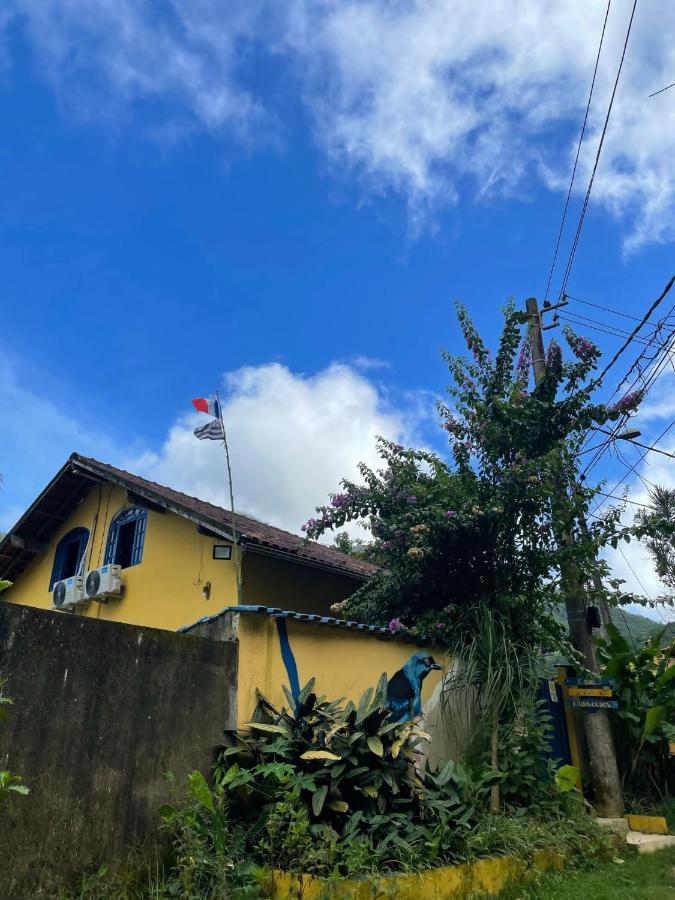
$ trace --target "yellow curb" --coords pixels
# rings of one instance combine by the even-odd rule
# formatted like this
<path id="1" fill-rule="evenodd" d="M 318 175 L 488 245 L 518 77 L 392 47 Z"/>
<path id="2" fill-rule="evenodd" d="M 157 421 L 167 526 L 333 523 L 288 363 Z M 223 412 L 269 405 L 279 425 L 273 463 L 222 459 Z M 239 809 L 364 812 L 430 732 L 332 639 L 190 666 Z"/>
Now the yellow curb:
<path id="1" fill-rule="evenodd" d="M 326 881 L 309 876 L 277 871 L 267 872 L 262 880 L 264 896 L 282 900 L 348 900 L 369 900 L 373 897 L 394 897 L 398 900 L 459 900 L 470 897 L 479 891 L 492 896 L 497 894 L 513 879 L 531 877 L 538 871 L 563 868 L 564 859 L 554 851 L 542 850 L 536 852 L 531 864 L 512 856 L 488 858 L 456 866 L 447 866 L 398 875 L 359 881 L 343 879 L 336 882 Z"/>
<path id="2" fill-rule="evenodd" d="M 626 816 L 630 830 L 641 833 L 667 835 L 668 833 L 668 825 L 666 819 L 660 816 L 650 816 L 630 814 Z"/>

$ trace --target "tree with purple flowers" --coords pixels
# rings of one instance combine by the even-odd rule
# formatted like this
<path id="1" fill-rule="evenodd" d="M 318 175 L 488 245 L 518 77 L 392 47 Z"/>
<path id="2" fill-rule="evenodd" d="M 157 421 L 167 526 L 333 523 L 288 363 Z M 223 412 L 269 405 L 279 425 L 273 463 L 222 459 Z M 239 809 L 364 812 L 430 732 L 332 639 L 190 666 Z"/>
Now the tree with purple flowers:
<path id="1" fill-rule="evenodd" d="M 494 735 L 496 724 L 511 716 L 523 692 L 531 691 L 538 660 L 543 652 L 560 651 L 573 655 L 565 630 L 552 615 L 561 598 L 559 583 L 561 569 L 572 562 L 588 581 L 595 570 L 606 576 L 605 564 L 595 560 L 599 548 L 626 535 L 615 509 L 594 520 L 586 533 L 579 526 L 598 490 L 579 482 L 578 455 L 587 430 L 619 419 L 639 404 L 639 394 L 614 409 L 593 401 L 593 377 L 601 353 L 595 345 L 566 328 L 564 335 L 569 351 L 567 360 L 558 342 L 550 342 L 546 360 L 546 375 L 536 387 L 532 386 L 530 348 L 523 333 L 526 317 L 509 302 L 504 311 L 504 326 L 496 353 L 491 355 L 462 305 L 456 311 L 470 357 L 444 355 L 451 377 L 447 402 L 439 402 L 440 423 L 449 443 L 447 454 L 411 449 L 380 439 L 377 446 L 383 464 L 377 470 L 361 464 L 362 484 L 344 480 L 338 493 L 304 526 L 308 537 L 316 538 L 356 520 L 367 523 L 375 545 L 370 557 L 381 562 L 380 571 L 345 603 L 341 615 L 431 639 L 465 662 L 464 677 L 480 687 L 483 707 Z M 609 603 L 626 601 L 616 580 L 608 588 Z M 579 538 L 572 543 L 561 540 L 566 533 Z"/>

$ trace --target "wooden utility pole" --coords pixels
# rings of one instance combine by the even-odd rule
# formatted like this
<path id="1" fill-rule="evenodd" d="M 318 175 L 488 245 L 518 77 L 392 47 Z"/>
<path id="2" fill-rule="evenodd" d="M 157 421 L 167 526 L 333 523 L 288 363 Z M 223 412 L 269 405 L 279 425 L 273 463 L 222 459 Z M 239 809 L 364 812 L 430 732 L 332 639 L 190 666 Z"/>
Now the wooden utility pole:
<path id="1" fill-rule="evenodd" d="M 623 793 L 619 776 L 609 718 L 606 709 L 583 710 L 583 719 L 591 767 L 596 810 L 599 815 L 605 817 L 621 817 L 624 811 Z M 587 617 L 583 583 L 574 562 L 566 561 L 561 566 L 561 587 L 565 602 L 571 642 L 575 649 L 581 653 L 586 667 L 589 671 L 599 674 L 600 670 L 595 653 L 595 647 Z M 526 300 L 526 309 L 528 316 L 528 331 L 536 385 L 542 380 L 546 372 L 545 356 L 540 315 L 536 298 L 531 297 Z M 568 545 L 572 540 L 572 535 L 566 535 L 564 540 Z"/>

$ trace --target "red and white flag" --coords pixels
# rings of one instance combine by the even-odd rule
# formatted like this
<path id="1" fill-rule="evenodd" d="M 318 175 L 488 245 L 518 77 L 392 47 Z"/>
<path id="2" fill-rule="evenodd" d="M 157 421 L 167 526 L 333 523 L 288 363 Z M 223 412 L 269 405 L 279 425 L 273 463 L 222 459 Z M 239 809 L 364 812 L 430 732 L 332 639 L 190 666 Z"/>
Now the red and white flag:
<path id="1" fill-rule="evenodd" d="M 216 418 L 220 418 L 220 405 L 217 399 L 197 398 L 192 400 L 193 405 L 197 411 L 210 415 Z"/>

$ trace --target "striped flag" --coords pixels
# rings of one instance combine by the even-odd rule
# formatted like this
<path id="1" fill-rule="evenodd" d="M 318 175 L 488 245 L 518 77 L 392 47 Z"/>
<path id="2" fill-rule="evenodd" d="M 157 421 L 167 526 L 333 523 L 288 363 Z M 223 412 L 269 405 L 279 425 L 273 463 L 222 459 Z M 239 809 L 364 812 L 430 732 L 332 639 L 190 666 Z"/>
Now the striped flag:
<path id="1" fill-rule="evenodd" d="M 193 433 L 199 440 L 224 440 L 224 433 L 222 424 L 219 419 L 213 419 L 212 421 L 195 429 Z"/>

